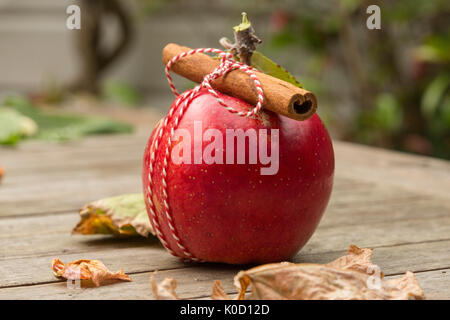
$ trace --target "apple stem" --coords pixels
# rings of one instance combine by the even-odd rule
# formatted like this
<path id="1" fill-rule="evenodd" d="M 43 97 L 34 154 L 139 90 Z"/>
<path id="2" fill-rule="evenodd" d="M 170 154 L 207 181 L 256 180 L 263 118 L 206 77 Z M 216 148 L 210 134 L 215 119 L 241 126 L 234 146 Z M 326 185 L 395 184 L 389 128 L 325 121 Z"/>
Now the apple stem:
<path id="1" fill-rule="evenodd" d="M 262 43 L 262 40 L 255 35 L 255 31 L 247 17 L 247 15 L 244 11 L 242 14 L 242 23 L 234 27 L 234 32 L 235 44 L 231 43 L 230 40 L 224 37 L 219 40 L 220 44 L 231 52 L 235 58 L 241 62 L 247 65 L 251 66 L 251 59 L 252 55 L 256 48 L 256 44 Z"/>

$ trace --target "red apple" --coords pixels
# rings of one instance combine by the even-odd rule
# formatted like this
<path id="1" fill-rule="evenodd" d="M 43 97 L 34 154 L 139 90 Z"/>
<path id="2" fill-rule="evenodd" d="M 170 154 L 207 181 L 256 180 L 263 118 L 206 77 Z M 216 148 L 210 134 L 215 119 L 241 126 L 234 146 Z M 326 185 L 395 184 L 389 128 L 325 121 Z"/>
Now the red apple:
<path id="1" fill-rule="evenodd" d="M 331 140 L 317 113 L 305 121 L 296 121 L 266 110 L 255 116 L 248 118 L 231 113 L 219 104 L 214 96 L 205 90 L 201 90 L 187 108 L 177 127 L 194 136 L 194 123 L 202 125 L 202 133 L 211 128 L 222 134 L 223 149 L 217 149 L 212 155 L 223 155 L 224 163 L 207 164 L 204 159 L 198 164 L 199 150 L 204 153 L 211 140 L 200 142 L 200 149 L 197 140 L 191 138 L 189 155 L 179 151 L 184 138 L 172 143 L 167 165 L 167 189 L 168 203 L 175 231 L 181 243 L 192 256 L 201 260 L 234 264 L 263 263 L 286 260 L 293 256 L 304 246 L 315 230 L 327 205 L 332 188 L 334 171 L 334 155 Z M 150 137 L 144 154 L 143 173 L 143 184 L 148 212 L 148 177 L 151 152 L 156 151 L 155 165 L 152 180 L 153 201 L 160 230 L 172 251 L 181 257 L 186 257 L 175 240 L 164 212 L 162 173 L 170 129 L 174 127 L 173 117 L 161 138 L 159 148 L 155 150 L 156 133 L 162 124 L 161 120 Z M 234 151 L 235 159 L 238 153 L 237 145 L 226 145 L 227 129 L 261 132 L 266 131 L 269 136 L 267 147 L 268 153 L 277 142 L 279 153 L 278 171 L 262 174 L 261 168 L 267 168 L 270 164 L 251 163 L 249 153 L 250 148 L 261 148 L 261 136 L 256 147 L 254 140 L 248 139 L 245 144 L 245 164 L 226 164 L 226 153 Z M 239 99 L 218 93 L 228 106 L 239 111 L 247 111 L 253 107 Z M 174 163 L 172 152 L 177 145 L 179 155 L 191 159 L 191 163 Z M 275 131 L 280 135 L 276 141 Z"/>

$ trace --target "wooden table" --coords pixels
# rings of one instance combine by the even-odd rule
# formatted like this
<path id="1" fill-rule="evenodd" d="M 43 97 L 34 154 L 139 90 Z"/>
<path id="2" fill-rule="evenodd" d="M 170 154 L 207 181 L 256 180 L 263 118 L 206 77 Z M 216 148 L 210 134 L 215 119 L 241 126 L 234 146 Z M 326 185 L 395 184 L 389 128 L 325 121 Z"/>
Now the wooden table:
<path id="1" fill-rule="evenodd" d="M 65 144 L 55 144 L 43 142 L 26 142 L 15 148 L 0 148 L 0 164 L 6 171 L 0 190 L 0 299 L 153 299 L 149 278 L 155 270 L 159 270 L 155 278 L 159 281 L 165 277 L 172 277 L 178 280 L 178 293 L 181 298 L 205 299 L 209 297 L 213 280 L 221 279 L 226 292 L 235 293 L 232 281 L 240 267 L 209 264 L 187 264 L 179 261 L 166 252 L 155 239 L 118 239 L 107 236 L 71 236 L 71 230 L 79 219 L 77 211 L 82 205 L 90 201 L 119 194 L 141 191 L 140 172 L 143 149 L 151 126 L 132 135 L 97 136 Z M 335 185 L 330 204 L 318 229 L 310 241 L 295 258 L 295 262 L 326 263 L 344 254 L 350 244 L 374 248 L 374 262 L 379 265 L 387 277 L 394 277 L 408 270 L 415 272 L 428 298 L 450 299 L 450 163 L 444 161 L 408 155 L 335 141 L 336 165 Z M 64 263 L 82 258 L 102 260 L 111 270 L 124 269 L 134 282 L 114 284 L 97 288 L 67 289 L 66 283 L 54 277 L 50 268 L 53 257 L 59 257 Z"/>

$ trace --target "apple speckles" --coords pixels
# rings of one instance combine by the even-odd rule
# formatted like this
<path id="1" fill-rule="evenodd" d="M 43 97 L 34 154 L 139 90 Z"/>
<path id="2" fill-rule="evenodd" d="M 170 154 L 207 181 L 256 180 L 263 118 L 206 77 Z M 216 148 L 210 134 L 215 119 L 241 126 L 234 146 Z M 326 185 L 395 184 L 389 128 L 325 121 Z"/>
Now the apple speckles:
<path id="1" fill-rule="evenodd" d="M 168 189 L 170 204 L 170 213 L 173 218 L 175 228 L 182 242 L 193 256 L 209 261 L 230 263 L 269 262 L 274 259 L 286 259 L 314 232 L 314 225 L 310 221 L 319 219 L 331 188 L 330 181 L 334 166 L 333 156 L 328 136 L 322 137 L 326 133 L 316 115 L 303 122 L 293 121 L 268 114 L 271 124 L 280 128 L 280 146 L 279 171 L 273 176 L 263 176 L 260 171 L 264 164 L 253 164 L 211 165 L 205 164 L 193 165 L 170 166 L 168 181 Z M 198 105 L 194 99 L 178 126 L 191 132 L 193 121 L 203 120 L 205 127 L 212 128 L 225 132 L 224 126 L 231 128 L 260 128 L 261 124 L 258 120 L 246 119 L 229 114 L 217 105 L 215 98 L 205 99 L 210 96 L 206 93 L 200 96 L 206 101 Z M 162 231 L 168 240 L 172 239 L 163 206 L 155 210 L 158 218 L 164 226 Z M 163 157 L 159 157 L 155 163 L 154 177 L 155 183 L 161 185 Z M 156 188 L 154 201 L 162 202 L 163 194 L 161 188 Z M 199 106 L 216 114 L 213 118 L 209 112 L 199 113 Z M 148 164 L 144 168 L 143 178 L 148 174 Z M 225 102 L 234 101 L 232 97 L 224 96 Z M 161 151 L 166 147 L 166 141 L 161 141 Z M 249 158 L 246 151 L 246 163 Z"/>

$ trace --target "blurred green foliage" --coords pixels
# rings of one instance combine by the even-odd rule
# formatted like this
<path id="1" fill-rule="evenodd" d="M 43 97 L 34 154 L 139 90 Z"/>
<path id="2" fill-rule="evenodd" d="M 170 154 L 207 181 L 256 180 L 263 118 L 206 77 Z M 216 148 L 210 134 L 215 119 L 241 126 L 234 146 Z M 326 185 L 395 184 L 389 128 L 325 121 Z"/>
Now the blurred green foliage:
<path id="1" fill-rule="evenodd" d="M 33 105 L 29 100 L 21 96 L 9 96 L 0 105 L 0 144 L 14 144 L 18 142 L 23 138 L 30 136 L 35 138 L 56 141 L 64 141 L 76 139 L 86 135 L 96 134 L 119 133 L 124 133 L 131 132 L 133 128 L 129 125 L 118 121 L 102 117 L 86 116 L 80 115 L 50 112 L 41 110 Z"/>
<path id="2" fill-rule="evenodd" d="M 0 108 L 0 145 L 13 145 L 19 142 L 23 138 L 31 135 L 35 133 L 37 127 L 34 121 L 22 115 L 22 114 L 15 110 L 2 107 L 4 108 Z"/>
<path id="3" fill-rule="evenodd" d="M 450 24 L 450 2 L 443 0 L 430 0 L 364 1 L 358 0 L 324 1 L 319 2 L 311 0 L 298 1 L 276 1 L 266 0 L 257 2 L 270 12 L 270 36 L 265 38 L 267 48 L 276 54 L 283 52 L 298 52 L 306 60 L 297 62 L 303 66 L 300 71 L 293 63 L 287 66 L 290 71 L 294 70 L 307 89 L 315 92 L 319 98 L 321 115 L 336 134 L 347 140 L 450 159 Z M 377 4 L 381 10 L 381 30 L 370 30 L 366 28 L 367 6 Z M 341 79 L 338 84 L 329 79 Z"/>
<path id="4" fill-rule="evenodd" d="M 102 92 L 102 96 L 105 100 L 117 103 L 124 106 L 129 106 L 133 107 L 137 106 L 142 102 L 142 98 L 140 93 L 132 86 L 126 83 L 117 81 L 108 81 L 103 85 Z"/>

